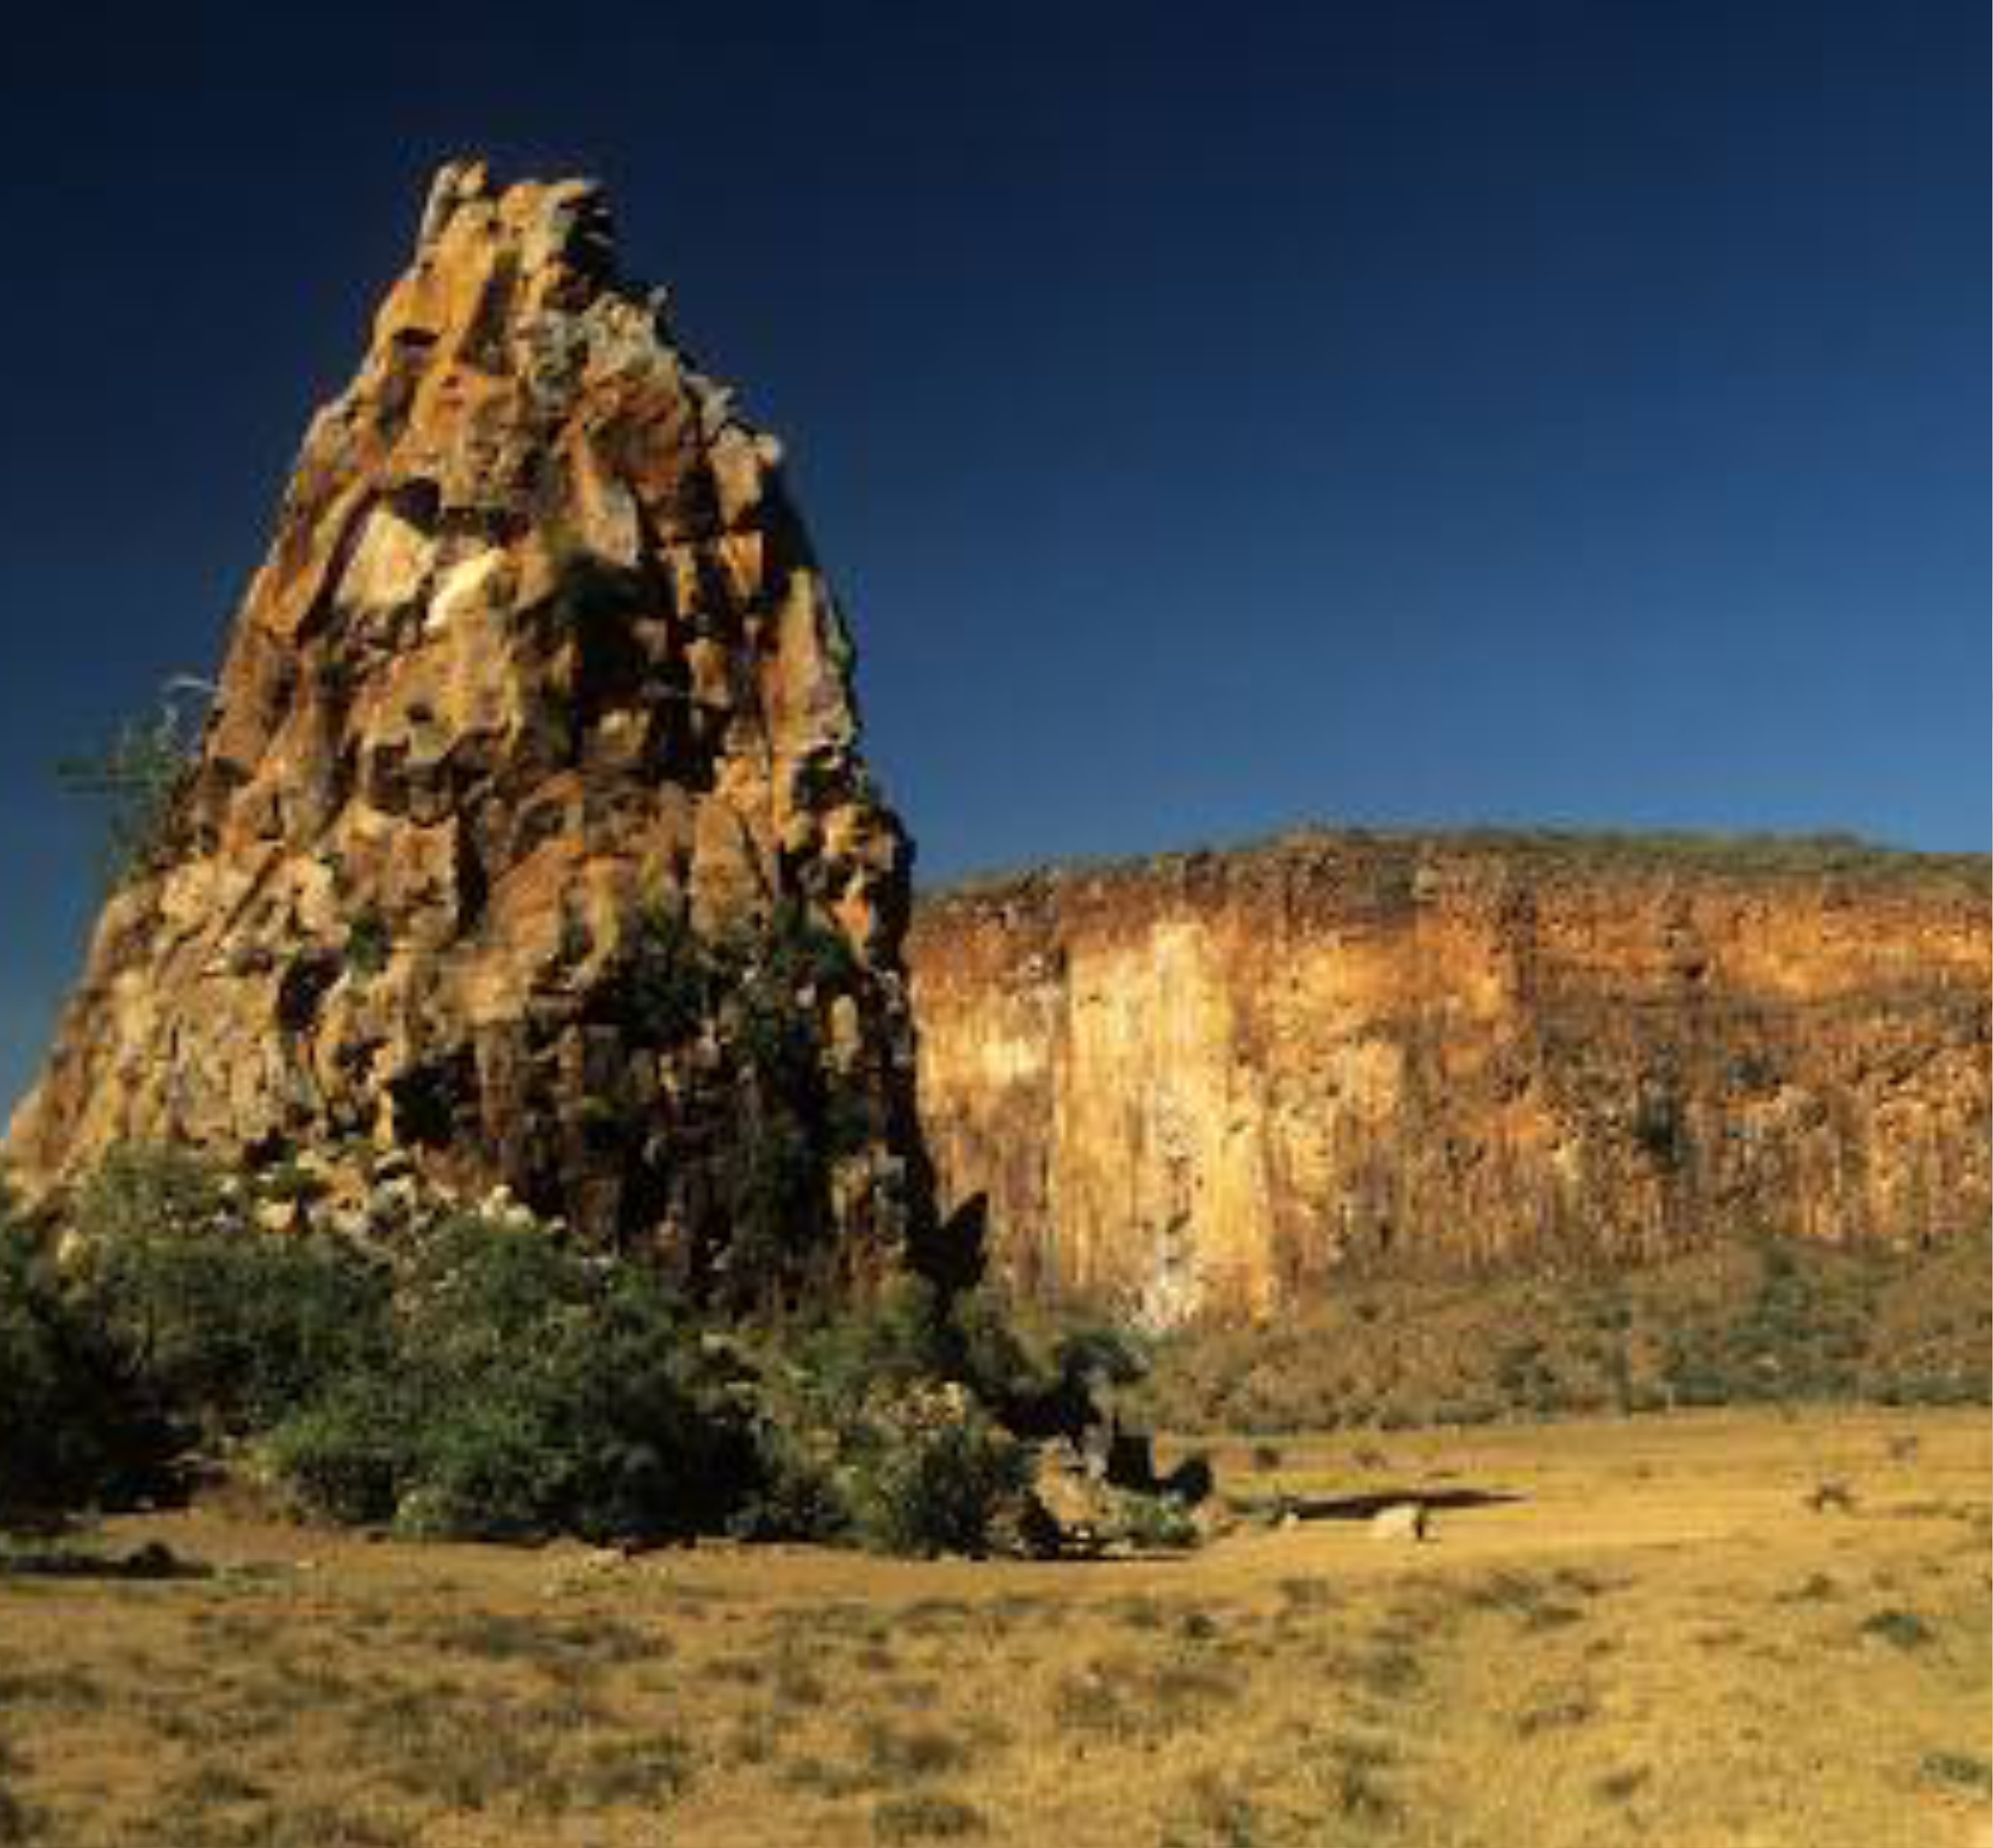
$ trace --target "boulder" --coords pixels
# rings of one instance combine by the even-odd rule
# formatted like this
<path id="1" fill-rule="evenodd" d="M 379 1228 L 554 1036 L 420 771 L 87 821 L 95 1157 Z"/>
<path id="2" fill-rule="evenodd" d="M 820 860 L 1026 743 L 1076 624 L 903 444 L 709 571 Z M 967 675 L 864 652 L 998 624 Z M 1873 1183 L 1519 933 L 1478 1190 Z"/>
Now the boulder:
<path id="1" fill-rule="evenodd" d="M 1422 1542 L 1431 1538 L 1428 1512 L 1422 1504 L 1407 1502 L 1391 1505 L 1379 1510 L 1369 1520 L 1369 1532 L 1371 1540 L 1381 1543 Z"/>

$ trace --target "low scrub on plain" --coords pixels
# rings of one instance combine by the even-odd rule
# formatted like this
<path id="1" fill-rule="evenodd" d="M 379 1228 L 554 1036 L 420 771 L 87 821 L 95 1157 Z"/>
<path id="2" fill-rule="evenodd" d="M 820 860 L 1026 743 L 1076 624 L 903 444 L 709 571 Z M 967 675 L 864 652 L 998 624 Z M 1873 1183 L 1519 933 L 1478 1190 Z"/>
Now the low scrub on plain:
<path id="1" fill-rule="evenodd" d="M 1303 1313 L 1256 1328 L 1191 1327 L 1154 1343 L 1148 1375 L 1133 1395 L 1133 1409 L 1162 1429 L 1261 1433 L 1339 1427 L 1393 1428 L 1731 1406 L 1861 1402 L 1902 1406 L 1988 1404 L 1993 1394 L 1993 1252 L 1983 1235 L 1922 1250 L 1834 1248 L 1786 1238 L 1735 1238 L 1642 1268 L 1547 1277 L 1515 1273 L 1469 1277 L 1352 1272 Z"/>
<path id="2" fill-rule="evenodd" d="M 444 1216 L 381 1241 L 268 1225 L 268 1196 L 175 1150 L 127 1150 L 111 1158 L 57 1224 L 6 1219 L 0 1238 L 0 1396 L 22 1412 L 0 1462 L 0 1508 L 112 1498 L 132 1479 L 135 1446 L 152 1467 L 212 1463 L 262 1481 L 306 1517 L 391 1527 L 410 1536 L 521 1540 L 568 1532 L 600 1541 L 671 1539 L 700 1532 L 820 1541 L 903 1553 L 1047 1550 L 1057 1533 L 1031 1492 L 1034 1451 L 1010 1426 L 1031 1406 L 1085 1409 L 1085 1380 L 1103 1358 L 1096 1337 L 1035 1358 L 1008 1330 L 988 1300 L 905 1276 L 870 1300 L 815 1317 L 713 1323 L 700 1317 L 657 1270 L 582 1246 L 520 1211 Z M 1137 1495 L 1130 1530 L 1171 1518 Z"/>

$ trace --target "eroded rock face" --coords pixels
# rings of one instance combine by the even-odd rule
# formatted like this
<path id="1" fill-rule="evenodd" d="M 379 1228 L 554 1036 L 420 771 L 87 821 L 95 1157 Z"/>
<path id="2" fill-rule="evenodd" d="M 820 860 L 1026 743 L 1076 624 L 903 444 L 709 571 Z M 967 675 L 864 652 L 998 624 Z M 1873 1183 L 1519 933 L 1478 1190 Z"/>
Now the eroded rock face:
<path id="1" fill-rule="evenodd" d="M 302 1147 L 400 1148 L 437 1184 L 473 1190 L 502 1181 L 531 1205 L 665 1251 L 696 1276 L 725 1272 L 730 1221 L 747 1194 L 805 1238 L 812 1220 L 847 1252 L 888 1251 L 925 1210 L 900 951 L 908 905 L 908 845 L 858 756 L 849 639 L 781 482 L 779 451 L 673 341 L 661 303 L 620 282 L 601 194 L 584 181 L 494 190 L 480 166 L 453 165 L 437 178 L 412 265 L 387 295 L 357 377 L 309 426 L 269 552 L 239 613 L 213 712 L 156 863 L 108 903 L 44 1075 L 12 1124 L 6 1159 L 31 1190 L 70 1180 L 120 1139 L 178 1139 L 254 1160 Z M 793 1130 L 836 1156 L 812 1176 Z"/>
<path id="2" fill-rule="evenodd" d="M 910 944 L 928 1142 L 947 1192 L 988 1191 L 996 1264 L 1027 1295 L 1099 1298 L 1164 1326 L 1192 1317 L 1271 1314 L 1369 1267 L 1562 1266 L 1660 1257 L 1721 1235 L 1776 1232 L 1836 1241 L 1982 1236 L 1988 1209 L 1988 990 L 1992 966 L 1984 859 L 1856 852 L 1791 844 L 1697 850 L 1574 839 L 1441 839 L 1322 835 L 1239 855 L 1190 855 L 1101 872 L 1033 876 L 921 904 Z"/>

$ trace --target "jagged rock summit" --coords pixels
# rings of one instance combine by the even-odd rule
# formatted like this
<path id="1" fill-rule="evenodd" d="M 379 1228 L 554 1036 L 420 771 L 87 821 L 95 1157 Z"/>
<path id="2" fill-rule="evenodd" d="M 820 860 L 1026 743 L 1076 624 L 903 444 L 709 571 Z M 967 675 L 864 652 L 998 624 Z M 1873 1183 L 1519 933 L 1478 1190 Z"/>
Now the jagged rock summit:
<path id="1" fill-rule="evenodd" d="M 108 901 L 45 1072 L 12 1123 L 5 1159 L 31 1193 L 70 1183 L 121 1140 L 180 1140 L 247 1161 L 383 1162 L 466 1194 L 503 1184 L 531 1206 L 661 1251 L 693 1278 L 740 1277 L 742 1228 L 758 1229 L 754 1262 L 780 1262 L 785 1241 L 886 1253 L 925 1210 L 901 948 L 908 906 L 909 846 L 859 757 L 848 637 L 781 480 L 779 450 L 673 340 L 662 297 L 623 282 L 600 190 L 583 180 L 494 188 L 481 164 L 454 163 L 436 179 L 411 267 L 388 294 L 358 376 L 309 425 L 266 558 L 247 593 L 205 730 L 152 856 Z"/>

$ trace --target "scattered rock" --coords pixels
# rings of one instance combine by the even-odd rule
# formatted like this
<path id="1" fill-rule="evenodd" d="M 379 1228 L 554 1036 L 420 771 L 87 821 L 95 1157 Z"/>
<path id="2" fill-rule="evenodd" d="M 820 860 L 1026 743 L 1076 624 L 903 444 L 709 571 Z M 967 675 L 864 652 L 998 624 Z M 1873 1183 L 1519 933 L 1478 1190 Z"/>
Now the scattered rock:
<path id="1" fill-rule="evenodd" d="M 1379 1510 L 1369 1520 L 1369 1532 L 1372 1541 L 1380 1542 L 1423 1542 L 1431 1537 L 1427 1509 L 1421 1504 L 1410 1502 L 1393 1504 Z"/>

